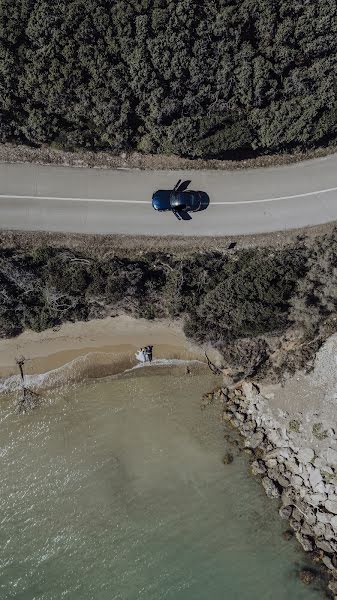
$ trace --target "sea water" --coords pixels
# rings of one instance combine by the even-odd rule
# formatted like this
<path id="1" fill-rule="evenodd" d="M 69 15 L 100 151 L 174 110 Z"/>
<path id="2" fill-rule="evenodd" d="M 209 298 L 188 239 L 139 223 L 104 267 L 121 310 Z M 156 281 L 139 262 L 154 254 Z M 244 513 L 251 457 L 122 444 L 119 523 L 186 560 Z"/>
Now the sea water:
<path id="1" fill-rule="evenodd" d="M 235 449 L 233 464 L 223 465 L 223 457 L 227 447 L 217 408 L 200 409 L 200 396 L 214 385 L 214 378 L 205 374 L 185 376 L 170 373 L 169 368 L 143 369 L 117 378 L 109 378 L 48 393 L 40 407 L 25 415 L 14 414 L 13 399 L 3 397 L 0 403 L 0 458 L 1 462 L 0 503 L 0 600 L 140 600 L 306 600 L 322 598 L 322 592 L 299 582 L 298 571 L 306 565 L 306 556 L 293 541 L 285 541 L 281 535 L 287 525 L 278 518 L 277 502 L 267 499 L 259 483 L 248 475 L 248 457 Z"/>

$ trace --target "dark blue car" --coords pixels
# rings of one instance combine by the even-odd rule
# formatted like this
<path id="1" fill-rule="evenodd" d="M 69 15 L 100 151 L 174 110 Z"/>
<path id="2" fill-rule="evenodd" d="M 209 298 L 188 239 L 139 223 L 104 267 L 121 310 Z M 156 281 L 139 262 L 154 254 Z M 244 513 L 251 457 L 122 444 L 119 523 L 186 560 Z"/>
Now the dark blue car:
<path id="1" fill-rule="evenodd" d="M 157 190 L 152 197 L 152 205 L 155 210 L 160 211 L 171 211 L 175 213 L 184 212 L 196 212 L 207 208 L 209 201 L 208 195 L 204 192 L 188 190 L 183 191 L 175 190 Z"/>

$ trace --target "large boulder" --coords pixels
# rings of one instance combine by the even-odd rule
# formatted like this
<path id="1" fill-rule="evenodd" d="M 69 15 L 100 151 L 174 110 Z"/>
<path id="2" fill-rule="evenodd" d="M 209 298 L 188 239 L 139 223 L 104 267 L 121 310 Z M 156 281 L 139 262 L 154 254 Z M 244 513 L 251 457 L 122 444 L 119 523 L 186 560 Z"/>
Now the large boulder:
<path id="1" fill-rule="evenodd" d="M 334 549 L 333 547 L 328 541 L 324 540 L 316 540 L 316 546 L 320 549 L 324 551 L 322 552 L 328 552 L 326 553 L 332 554 L 334 553 Z"/>
<path id="2" fill-rule="evenodd" d="M 337 515 L 337 500 L 332 500 L 328 499 L 325 503 L 325 508 L 330 512 Z"/>
<path id="3" fill-rule="evenodd" d="M 337 532 L 337 516 L 333 516 L 335 517 L 332 517 L 330 523 L 333 529 Z"/>
<path id="4" fill-rule="evenodd" d="M 304 497 L 304 500 L 309 504 L 315 507 L 317 507 L 320 505 L 324 505 L 325 501 L 327 500 L 327 496 L 324 494 L 315 493 L 313 494 L 306 493 Z"/>
<path id="5" fill-rule="evenodd" d="M 336 537 L 336 534 L 331 524 L 327 524 L 325 527 L 325 539 L 329 541 L 331 541 L 329 540 L 335 541 Z"/>
<path id="6" fill-rule="evenodd" d="M 335 571 L 335 568 L 330 557 L 326 556 L 323 556 L 322 561 L 325 566 L 329 569 L 333 571 Z"/>
<path id="7" fill-rule="evenodd" d="M 322 481 L 317 485 L 316 485 L 313 491 L 318 494 L 323 494 L 327 493 L 326 485 L 325 485 L 323 481 Z"/>
<path id="8" fill-rule="evenodd" d="M 311 526 L 307 523 L 303 523 L 302 522 L 300 532 L 301 530 L 302 535 L 312 537 L 314 536 L 313 530 Z"/>
<path id="9" fill-rule="evenodd" d="M 305 464 L 310 463 L 313 461 L 315 453 L 314 452 L 311 448 L 301 448 L 298 453 L 297 456 L 298 461 Z"/>
<path id="10" fill-rule="evenodd" d="M 311 552 L 313 549 L 313 545 L 311 541 L 308 537 L 302 535 L 300 531 L 297 531 L 295 535 L 297 539 L 301 545 L 305 552 Z"/>
<path id="11" fill-rule="evenodd" d="M 261 445 L 264 439 L 264 435 L 262 431 L 257 431 L 257 432 L 253 434 L 248 438 L 245 441 L 245 447 L 249 448 L 254 449 Z"/>
<path id="12" fill-rule="evenodd" d="M 291 488 L 286 489 L 288 490 L 283 490 L 282 494 L 282 498 L 281 498 L 283 507 L 284 506 L 291 505 L 295 505 L 294 504 L 296 500 L 296 495 L 293 489 Z"/>
<path id="13" fill-rule="evenodd" d="M 313 526 L 316 522 L 317 520 L 316 515 L 314 511 L 308 507 L 305 512 L 304 514 L 304 518 L 307 523 L 311 526 Z"/>
<path id="14" fill-rule="evenodd" d="M 272 480 L 268 477 L 264 477 L 262 480 L 262 484 L 265 490 L 266 494 L 269 498 L 279 498 L 280 496 L 280 492 L 278 488 Z"/>
<path id="15" fill-rule="evenodd" d="M 325 526 L 323 523 L 317 522 L 313 527 L 313 531 L 316 537 L 325 537 Z"/>
<path id="16" fill-rule="evenodd" d="M 326 524 L 330 523 L 331 519 L 331 514 L 324 512 L 318 510 L 317 512 L 316 510 L 316 515 L 317 521 L 326 525 Z"/>
<path id="17" fill-rule="evenodd" d="M 295 475 L 302 475 L 303 471 L 303 467 L 300 463 L 299 465 L 296 460 L 292 458 L 289 458 L 291 459 L 285 461 L 285 466 L 288 471 Z"/>
<path id="18" fill-rule="evenodd" d="M 296 520 L 291 517 L 289 521 L 291 528 L 296 532 L 300 532 L 301 528 L 301 524 L 300 522 Z"/>
<path id="19" fill-rule="evenodd" d="M 251 470 L 252 474 L 256 476 L 259 475 L 265 475 L 266 473 L 266 468 L 264 464 L 261 460 L 256 460 L 251 463 Z"/>
<path id="20" fill-rule="evenodd" d="M 309 479 L 311 487 L 315 490 L 315 489 L 318 485 L 322 483 L 322 476 L 318 468 L 313 467 L 310 471 L 309 475 Z"/>
<path id="21" fill-rule="evenodd" d="M 337 451 L 331 448 L 328 448 L 327 453 L 327 462 L 332 465 L 336 465 L 337 467 Z"/>
<path id="22" fill-rule="evenodd" d="M 276 474 L 274 479 L 277 481 L 282 488 L 287 488 L 290 484 L 289 480 L 282 474 Z"/>
<path id="23" fill-rule="evenodd" d="M 285 520 L 289 520 L 292 514 L 292 510 L 293 510 L 291 505 L 286 505 L 288 506 L 282 506 L 279 510 L 279 514 L 281 518 Z"/>
<path id="24" fill-rule="evenodd" d="M 301 511 L 299 510 L 298 509 L 296 505 L 293 508 L 292 514 L 292 518 L 297 521 L 300 522 L 302 521 L 303 517 L 303 515 Z"/>
<path id="25" fill-rule="evenodd" d="M 293 475 L 291 478 L 290 482 L 293 487 L 295 488 L 299 488 L 303 486 L 303 480 L 301 476 L 297 475 Z"/>

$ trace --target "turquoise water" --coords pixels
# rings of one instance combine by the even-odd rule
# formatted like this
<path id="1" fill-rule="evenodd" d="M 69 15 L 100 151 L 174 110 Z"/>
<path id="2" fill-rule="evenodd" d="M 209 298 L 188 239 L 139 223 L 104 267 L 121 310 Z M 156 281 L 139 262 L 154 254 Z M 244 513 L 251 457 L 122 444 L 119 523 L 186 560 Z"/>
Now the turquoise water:
<path id="1" fill-rule="evenodd" d="M 305 557 L 294 542 L 285 542 L 280 534 L 286 526 L 278 518 L 276 504 L 266 498 L 259 484 L 247 475 L 247 456 L 236 451 L 234 463 L 224 466 L 222 462 L 225 446 L 222 427 L 214 409 L 200 412 L 200 395 L 215 382 L 207 376 L 180 377 L 153 370 L 152 376 L 132 375 L 98 381 L 66 391 L 50 393 L 45 405 L 25 416 L 13 415 L 11 403 L 4 398 L 0 404 L 1 497 L 0 502 L 0 599 L 53 600 L 64 598 L 74 600 L 225 600 L 309 600 L 323 597 L 321 592 L 299 582 L 297 571 L 305 565 Z"/>

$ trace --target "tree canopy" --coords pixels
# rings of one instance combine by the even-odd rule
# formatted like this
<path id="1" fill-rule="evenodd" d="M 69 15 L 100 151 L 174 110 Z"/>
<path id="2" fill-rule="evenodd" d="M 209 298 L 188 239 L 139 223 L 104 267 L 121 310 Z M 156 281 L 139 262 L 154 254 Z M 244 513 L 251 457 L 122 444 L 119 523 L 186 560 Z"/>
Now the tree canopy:
<path id="1" fill-rule="evenodd" d="M 107 149 L 115 153 L 134 150 L 146 153 L 176 154 L 193 158 L 243 157 L 265 152 L 277 152 L 325 144 L 337 139 L 337 6 L 335 0 L 226 0 L 105 0 L 0 0 L 0 141 L 16 141 L 38 145 L 44 143 L 67 148 Z"/>

